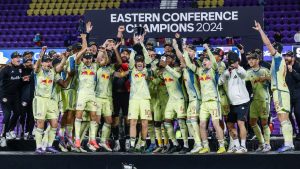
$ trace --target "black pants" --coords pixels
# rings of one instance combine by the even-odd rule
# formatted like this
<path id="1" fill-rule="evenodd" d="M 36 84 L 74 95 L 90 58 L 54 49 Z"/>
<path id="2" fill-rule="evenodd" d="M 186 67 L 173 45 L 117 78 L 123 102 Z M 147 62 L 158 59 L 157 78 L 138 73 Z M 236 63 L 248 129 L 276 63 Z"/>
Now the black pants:
<path id="1" fill-rule="evenodd" d="M 28 133 L 32 134 L 32 131 L 34 127 L 34 120 L 32 106 L 32 102 L 31 102 L 27 104 L 27 102 L 22 101 L 21 108 L 20 124 L 22 125 L 22 132 L 30 132 Z"/>
<path id="2" fill-rule="evenodd" d="M 1 104 L 3 112 L 4 117 L 2 122 L 4 126 L 3 125 L 4 129 L 2 129 L 2 131 L 1 136 L 5 136 L 7 132 L 14 129 L 20 116 L 20 97 L 18 96 L 8 96 L 10 97 L 6 97 L 5 96 L 6 100 L 1 99 Z M 13 112 L 13 114 L 11 117 L 11 113 Z"/>
<path id="3" fill-rule="evenodd" d="M 122 114 L 123 116 L 127 116 L 128 115 L 129 99 L 129 93 L 127 92 L 116 92 L 113 96 L 113 106 L 114 108 L 113 117 L 118 117 L 119 115 L 120 110 L 122 110 Z"/>
<path id="4" fill-rule="evenodd" d="M 298 130 L 300 126 L 300 99 L 291 99 L 291 111 L 289 115 L 289 117 L 293 126 L 294 133 L 296 133 L 296 130 L 295 123 L 292 117 L 292 112 L 294 113 L 296 124 L 297 122 Z"/>

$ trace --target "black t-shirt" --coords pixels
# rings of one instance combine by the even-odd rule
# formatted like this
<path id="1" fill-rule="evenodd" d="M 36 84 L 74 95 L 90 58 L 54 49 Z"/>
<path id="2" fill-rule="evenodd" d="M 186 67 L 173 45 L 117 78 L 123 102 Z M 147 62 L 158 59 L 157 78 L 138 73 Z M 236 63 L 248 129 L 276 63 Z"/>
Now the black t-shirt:
<path id="1" fill-rule="evenodd" d="M 288 86 L 290 93 L 292 99 L 300 99 L 300 63 L 296 62 L 295 62 L 293 66 L 292 65 L 293 71 L 291 72 L 287 70 L 286 78 L 286 82 Z"/>
<path id="2" fill-rule="evenodd" d="M 22 77 L 27 76 L 29 76 L 29 81 L 23 81 L 23 83 L 21 93 L 21 100 L 27 102 L 27 103 L 31 103 L 33 99 L 34 95 L 34 89 L 35 91 L 34 84 L 34 78 L 33 69 L 31 68 L 25 68 L 23 65 Z"/>
<path id="3" fill-rule="evenodd" d="M 113 93 L 124 92 L 128 92 L 128 86 L 125 85 L 130 82 L 128 82 L 129 80 L 128 76 L 126 76 L 121 78 L 115 77 L 113 79 L 113 84 L 112 82 L 113 91 L 112 89 Z M 122 68 L 118 67 L 119 68 L 116 68 L 119 72 L 122 71 Z"/>
<path id="4" fill-rule="evenodd" d="M 0 79 L 1 83 L 0 84 L 0 90 L 1 92 L 0 97 L 18 96 L 20 95 L 20 91 L 22 86 L 22 66 L 7 65 L 7 66 L 3 68 L 0 72 Z"/>

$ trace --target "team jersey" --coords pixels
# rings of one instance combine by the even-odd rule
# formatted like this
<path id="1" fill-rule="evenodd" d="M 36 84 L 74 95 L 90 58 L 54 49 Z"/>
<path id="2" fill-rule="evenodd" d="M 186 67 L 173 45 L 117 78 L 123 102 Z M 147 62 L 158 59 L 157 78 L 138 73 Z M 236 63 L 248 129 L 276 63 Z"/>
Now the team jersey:
<path id="1" fill-rule="evenodd" d="M 173 100 L 184 99 L 184 97 L 181 84 L 179 80 L 179 79 L 181 76 L 181 72 L 180 68 L 176 67 L 177 68 L 171 68 L 170 66 L 166 66 L 165 70 L 162 75 L 169 95 L 169 100 Z"/>
<path id="2" fill-rule="evenodd" d="M 219 101 L 218 82 L 218 77 L 219 75 L 218 70 L 218 66 L 216 61 L 215 58 L 211 52 L 212 51 L 208 51 L 208 55 L 209 55 L 212 66 L 210 69 L 205 69 L 202 67 L 197 67 L 193 64 L 191 62 L 187 57 L 185 57 L 186 65 L 193 71 L 198 75 L 198 80 L 200 84 L 200 88 L 201 98 L 202 102 L 209 101 Z"/>
<path id="3" fill-rule="evenodd" d="M 269 90 L 268 85 L 269 87 L 269 83 L 268 81 L 260 82 L 259 83 L 258 78 L 263 77 L 270 77 L 270 72 L 267 68 L 261 67 L 257 70 L 251 69 L 247 70 L 247 75 L 246 80 L 250 81 L 252 86 L 253 92 L 253 96 L 254 94 L 253 100 L 268 101 L 270 100 Z"/>
<path id="4" fill-rule="evenodd" d="M 272 58 L 271 71 L 271 89 L 272 91 L 277 90 L 288 92 L 289 92 L 289 90 L 285 80 L 286 72 L 286 65 L 285 61 L 281 55 L 277 52 Z"/>
<path id="5" fill-rule="evenodd" d="M 135 68 L 132 69 L 130 76 L 130 99 L 137 99 L 135 100 L 143 99 L 143 100 L 147 99 L 151 99 L 150 95 L 149 88 L 147 81 L 147 71 L 145 68 L 141 71 L 139 71 Z"/>
<path id="6" fill-rule="evenodd" d="M 74 54 L 69 57 L 68 58 L 66 62 L 66 65 L 64 66 L 64 70 L 61 74 L 64 80 L 66 79 L 68 75 L 67 72 L 70 72 L 76 70 L 78 65 L 75 64 L 75 60 L 76 54 Z M 75 76 L 71 78 L 70 82 L 66 88 L 63 89 L 77 89 L 78 85 L 78 75 L 76 74 Z"/>
<path id="7" fill-rule="evenodd" d="M 78 90 L 77 92 L 82 94 L 91 95 L 95 95 L 96 77 L 97 77 L 96 72 L 97 74 L 97 67 L 96 63 L 92 63 L 91 66 L 86 66 L 82 61 L 78 66 L 77 70 L 78 74 L 78 84 L 79 82 Z"/>
<path id="8" fill-rule="evenodd" d="M 219 91 L 219 95 L 222 96 L 227 96 L 228 88 L 228 83 L 224 83 L 220 88 L 220 85 L 218 89 Z M 226 66 L 224 62 L 222 61 L 221 61 L 217 63 L 218 65 L 218 69 L 219 77 L 225 72 L 226 68 Z"/>
<path id="9" fill-rule="evenodd" d="M 114 66 L 112 65 L 108 66 L 104 66 L 99 68 L 97 72 L 96 90 L 96 97 L 103 98 L 111 98 L 112 96 L 112 79 L 114 71 Z"/>
<path id="10" fill-rule="evenodd" d="M 42 69 L 37 73 L 34 74 L 35 78 L 35 96 L 37 96 L 51 99 L 58 100 L 58 95 L 56 88 L 56 83 L 61 79 L 60 75 L 55 72 L 53 68 L 48 71 L 46 71 Z"/>

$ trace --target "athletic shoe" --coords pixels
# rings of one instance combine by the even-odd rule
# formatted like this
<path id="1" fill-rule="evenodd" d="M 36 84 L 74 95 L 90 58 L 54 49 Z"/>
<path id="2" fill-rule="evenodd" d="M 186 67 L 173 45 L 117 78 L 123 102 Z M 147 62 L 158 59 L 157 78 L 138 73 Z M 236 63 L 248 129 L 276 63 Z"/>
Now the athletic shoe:
<path id="1" fill-rule="evenodd" d="M 173 146 L 172 149 L 171 147 L 167 153 L 170 154 L 177 152 L 178 152 L 182 149 L 181 148 L 178 144 L 178 146 Z"/>
<path id="2" fill-rule="evenodd" d="M 136 149 L 134 147 L 130 147 L 127 152 L 130 153 L 136 153 Z"/>
<path id="3" fill-rule="evenodd" d="M 77 148 L 80 148 L 81 146 L 81 144 L 80 139 L 76 139 L 75 142 L 75 146 L 73 147 Z M 72 147 L 72 146 L 71 145 L 71 147 Z"/>
<path id="4" fill-rule="evenodd" d="M 119 140 L 116 140 L 115 143 L 113 150 L 115 152 L 119 152 L 120 150 L 121 149 Z"/>
<path id="5" fill-rule="evenodd" d="M 199 152 L 199 154 L 205 154 L 210 152 L 210 148 L 208 147 L 203 147 Z"/>
<path id="6" fill-rule="evenodd" d="M 163 154 L 168 152 L 170 149 L 170 145 L 168 144 L 169 145 L 165 145 L 162 150 L 161 153 L 163 153 Z"/>
<path id="7" fill-rule="evenodd" d="M 227 151 L 227 153 L 235 153 L 239 148 L 238 147 L 234 145 L 235 146 L 231 146 Z"/>
<path id="8" fill-rule="evenodd" d="M 106 142 L 100 142 L 99 145 L 100 147 L 104 148 L 105 151 L 112 152 L 112 150 L 110 146 L 108 141 L 104 141 Z"/>
<path id="9" fill-rule="evenodd" d="M 60 152 L 53 147 L 47 147 L 46 150 L 46 152 L 56 154 Z"/>
<path id="10" fill-rule="evenodd" d="M 6 133 L 6 138 L 7 140 L 11 140 L 16 139 L 16 133 L 15 135 L 14 131 L 11 131 Z"/>
<path id="11" fill-rule="evenodd" d="M 39 155 L 44 154 L 47 153 L 41 148 L 39 148 L 35 150 L 36 155 L 37 154 L 41 154 Z"/>
<path id="12" fill-rule="evenodd" d="M 59 147 L 62 152 L 68 152 L 67 146 L 63 137 L 59 137 Z"/>
<path id="13" fill-rule="evenodd" d="M 71 147 L 75 147 L 75 143 L 74 145 L 72 138 L 68 136 L 64 137 L 66 138 L 67 144 L 71 146 Z"/>
<path id="14" fill-rule="evenodd" d="M 290 151 L 294 151 L 294 146 L 283 146 L 277 150 L 278 153 L 282 153 Z"/>
<path id="15" fill-rule="evenodd" d="M 136 149 L 136 152 L 142 153 L 146 153 L 146 147 L 145 146 L 141 146 L 139 149 Z"/>
<path id="16" fill-rule="evenodd" d="M 87 153 L 87 151 L 81 147 L 80 146 L 79 151 L 83 153 Z"/>
<path id="17" fill-rule="evenodd" d="M 257 152 L 262 152 L 264 149 L 265 145 L 263 144 L 259 145 L 259 147 L 254 151 Z"/>
<path id="18" fill-rule="evenodd" d="M 81 146 L 80 148 L 72 147 L 71 148 L 71 152 L 73 152 L 80 153 L 81 151 Z"/>
<path id="19" fill-rule="evenodd" d="M 153 144 L 154 143 L 150 144 L 147 150 L 146 149 L 146 153 L 150 153 L 154 151 L 156 148 L 157 147 L 155 143 Z"/>
<path id="20" fill-rule="evenodd" d="M 190 152 L 189 154 L 194 154 L 199 152 L 203 147 L 200 145 L 194 145 L 194 147 Z"/>
<path id="21" fill-rule="evenodd" d="M 226 151 L 225 147 L 219 147 L 218 152 L 217 150 L 217 154 L 222 154 L 226 152 Z"/>
<path id="22" fill-rule="evenodd" d="M 158 147 L 151 153 L 158 153 L 162 152 L 163 148 L 164 147 Z"/>
<path id="23" fill-rule="evenodd" d="M 179 150 L 179 154 L 186 154 L 191 150 L 189 148 L 185 147 L 184 146 L 181 150 L 180 152 Z"/>
<path id="24" fill-rule="evenodd" d="M 29 132 L 25 132 L 27 133 L 24 133 L 24 138 L 23 136 L 24 140 L 28 140 L 29 134 Z"/>
<path id="25" fill-rule="evenodd" d="M 238 147 L 240 148 L 234 153 L 242 154 L 243 153 L 247 153 L 247 148 L 246 148 L 242 146 Z"/>
<path id="26" fill-rule="evenodd" d="M 0 142 L 0 146 L 2 147 L 6 147 L 7 146 L 6 139 L 5 137 L 1 137 Z"/>
<path id="27" fill-rule="evenodd" d="M 271 146 L 269 144 L 265 144 L 264 149 L 261 151 L 264 153 L 271 151 Z"/>
<path id="28" fill-rule="evenodd" d="M 98 150 L 96 148 L 89 143 L 87 143 L 87 145 L 88 149 L 92 152 L 96 152 Z M 80 148 L 77 149 L 80 151 Z"/>
<path id="29" fill-rule="evenodd" d="M 22 140 L 20 139 L 24 137 L 21 136 L 25 134 L 22 133 L 20 133 L 16 135 L 16 140 Z"/>
<path id="30" fill-rule="evenodd" d="M 125 144 L 125 150 L 128 151 L 129 151 L 130 147 L 131 147 L 130 144 L 130 139 L 126 139 Z"/>
<path id="31" fill-rule="evenodd" d="M 100 148 L 96 141 L 97 140 L 93 140 L 89 141 L 88 145 L 89 144 L 94 147 L 95 147 L 96 150 Z"/>

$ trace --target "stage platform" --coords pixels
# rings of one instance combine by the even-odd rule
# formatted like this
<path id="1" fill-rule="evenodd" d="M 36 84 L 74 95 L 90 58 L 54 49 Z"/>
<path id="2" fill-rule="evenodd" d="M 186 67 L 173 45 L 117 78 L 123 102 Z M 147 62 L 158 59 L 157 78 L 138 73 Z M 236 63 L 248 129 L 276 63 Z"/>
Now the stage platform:
<path id="1" fill-rule="evenodd" d="M 123 169 L 122 163 L 133 164 L 138 169 L 291 169 L 297 169 L 300 165 L 300 151 L 296 151 L 290 153 L 280 154 L 272 152 L 266 154 L 258 153 L 234 154 L 226 154 L 218 155 L 215 153 L 211 153 L 204 155 L 176 155 L 178 154 L 166 155 L 140 154 L 116 153 L 105 153 L 101 152 L 97 153 L 68 153 L 52 155 L 36 155 L 32 152 L 0 152 L 0 162 L 2 167 L 6 169 Z"/>

